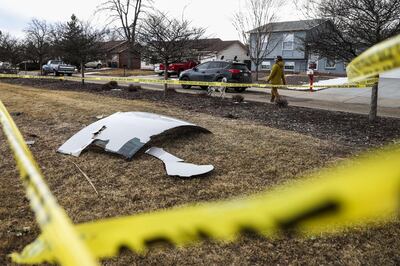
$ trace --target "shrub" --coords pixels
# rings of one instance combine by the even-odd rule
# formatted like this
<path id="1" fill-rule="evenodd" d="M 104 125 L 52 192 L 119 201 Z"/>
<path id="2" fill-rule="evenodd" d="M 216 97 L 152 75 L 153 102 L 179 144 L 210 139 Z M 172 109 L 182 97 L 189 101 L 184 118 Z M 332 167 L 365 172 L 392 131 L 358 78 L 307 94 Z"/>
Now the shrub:
<path id="1" fill-rule="evenodd" d="M 244 101 L 244 97 L 241 95 L 234 95 L 232 98 L 232 100 L 236 103 L 240 103 Z"/>
<path id="2" fill-rule="evenodd" d="M 130 84 L 128 87 L 128 92 L 136 92 L 141 89 L 142 89 L 140 85 L 136 85 Z"/>
<path id="3" fill-rule="evenodd" d="M 280 108 L 286 108 L 288 106 L 288 102 L 285 98 L 281 96 L 282 97 L 279 97 L 276 101 L 276 105 Z"/>
<path id="4" fill-rule="evenodd" d="M 115 81 L 111 81 L 107 83 L 102 85 L 102 89 L 105 90 L 109 90 L 118 89 L 119 87 L 117 82 Z"/>

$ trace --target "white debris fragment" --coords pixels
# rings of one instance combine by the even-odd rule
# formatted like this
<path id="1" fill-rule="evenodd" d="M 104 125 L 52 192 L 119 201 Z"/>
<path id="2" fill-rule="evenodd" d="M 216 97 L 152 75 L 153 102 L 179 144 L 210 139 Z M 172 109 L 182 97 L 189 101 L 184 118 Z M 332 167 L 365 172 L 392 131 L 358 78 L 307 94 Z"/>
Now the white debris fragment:
<path id="1" fill-rule="evenodd" d="M 130 159 L 153 137 L 163 133 L 172 129 L 181 128 L 191 128 L 210 133 L 206 129 L 184 121 L 169 117 L 155 114 L 140 112 L 119 112 L 100 120 L 84 128 L 73 136 L 58 149 L 58 152 L 78 157 L 82 151 L 92 144 L 104 148 L 105 151 L 118 154 Z"/>
<path id="2" fill-rule="evenodd" d="M 164 163 L 166 171 L 169 176 L 190 177 L 202 175 L 206 174 L 214 170 L 214 165 L 198 165 L 186 163 L 181 159 L 172 155 L 164 150 L 156 147 L 153 147 L 146 151 L 146 153 L 155 157 L 159 159 Z"/>

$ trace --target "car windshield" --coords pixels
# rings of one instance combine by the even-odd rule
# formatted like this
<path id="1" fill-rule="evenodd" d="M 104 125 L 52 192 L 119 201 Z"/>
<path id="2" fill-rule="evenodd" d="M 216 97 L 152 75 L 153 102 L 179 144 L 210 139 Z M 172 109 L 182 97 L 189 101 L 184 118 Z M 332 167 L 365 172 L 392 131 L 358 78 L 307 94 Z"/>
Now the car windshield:
<path id="1" fill-rule="evenodd" d="M 232 64 L 231 68 L 234 69 L 242 70 L 247 71 L 249 71 L 246 65 L 244 64 Z"/>

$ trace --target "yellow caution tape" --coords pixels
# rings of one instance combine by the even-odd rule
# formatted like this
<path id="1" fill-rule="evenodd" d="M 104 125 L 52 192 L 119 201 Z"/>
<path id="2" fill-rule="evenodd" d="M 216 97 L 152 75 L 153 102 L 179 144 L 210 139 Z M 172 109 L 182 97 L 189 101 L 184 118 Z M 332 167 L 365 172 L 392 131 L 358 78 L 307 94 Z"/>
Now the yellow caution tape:
<path id="1" fill-rule="evenodd" d="M 207 238 L 220 240 L 233 241 L 243 232 L 252 232 L 267 236 L 277 236 L 284 234 L 312 235 L 324 232 L 331 233 L 345 227 L 368 223 L 387 221 L 396 216 L 400 209 L 399 203 L 400 195 L 400 146 L 388 149 L 371 154 L 367 157 L 349 162 L 344 165 L 317 174 L 302 182 L 278 188 L 271 192 L 247 198 L 223 202 L 208 203 L 122 218 L 117 218 L 77 225 L 77 229 L 92 253 L 99 258 L 116 256 L 122 245 L 142 254 L 149 246 L 162 242 L 182 246 Z M 53 260 L 56 253 L 52 252 L 43 243 L 43 235 L 30 245 L 18 256 L 14 256 L 17 262 L 30 263 L 39 263 Z"/>
<path id="2" fill-rule="evenodd" d="M 42 245 L 53 254 L 51 262 L 57 262 L 63 265 L 97 265 L 92 255 L 88 250 L 87 247 L 79 237 L 73 225 L 61 207 L 59 207 L 43 179 L 41 172 L 32 155 L 27 147 L 21 134 L 1 101 L 0 102 L 0 122 L 16 159 L 21 178 L 25 185 L 27 197 L 30 201 L 31 207 L 34 212 L 38 223 L 42 231 Z"/>
<path id="3" fill-rule="evenodd" d="M 58 262 L 64 265 L 95 265 L 93 257 L 101 258 L 115 255 L 122 244 L 138 252 L 142 252 L 151 244 L 166 241 L 179 246 L 191 243 L 206 237 L 224 240 L 235 240 L 240 232 L 257 232 L 263 235 L 272 236 L 282 233 L 313 234 L 324 232 L 334 232 L 350 225 L 387 221 L 398 214 L 400 193 L 400 150 L 398 146 L 371 154 L 366 158 L 355 160 L 349 165 L 325 171 L 301 183 L 279 188 L 271 192 L 247 198 L 224 202 L 208 203 L 122 218 L 116 218 L 78 225 L 74 229 L 65 213 L 57 204 L 43 180 L 40 171 L 4 105 L 0 101 L 0 121 L 12 148 L 33 209 L 42 230 L 41 236 L 33 243 L 25 248 L 21 254 L 12 254 L 13 260 L 18 263 L 27 263 Z M 372 77 L 377 73 L 399 66 L 398 46 L 399 36 L 373 48 L 354 60 L 348 67 L 349 77 L 354 81 Z M 120 78 L 116 80 L 140 83 L 152 82 L 157 83 L 215 86 L 231 86 L 225 83 L 189 82 Z M 86 78 L 98 81 L 105 78 Z M 28 78 L 44 78 L 33 76 L 22 76 Z"/>
<path id="4" fill-rule="evenodd" d="M 275 85 L 269 84 L 247 83 L 234 83 L 212 82 L 191 81 L 171 80 L 152 79 L 140 78 L 109 77 L 97 77 L 89 76 L 89 77 L 82 78 L 87 81 L 114 81 L 131 83 L 146 84 L 157 84 L 180 85 L 201 86 L 224 87 L 242 87 L 249 88 L 247 87 L 262 88 L 273 88 L 275 87 L 283 89 L 290 89 L 309 88 L 311 85 Z M 20 75 L 15 74 L 0 74 L 0 78 L 9 78 L 32 79 L 42 79 L 61 80 L 80 81 L 83 79 L 80 77 L 67 77 L 63 76 L 59 77 L 49 76 Z M 378 79 L 370 79 L 362 82 L 354 83 L 350 83 L 339 85 L 313 85 L 313 88 L 363 88 L 372 86 Z"/>
<path id="5" fill-rule="evenodd" d="M 353 60 L 347 67 L 347 73 L 348 77 L 351 82 L 356 82 L 361 81 L 368 78 L 374 77 L 380 73 L 388 71 L 400 67 L 400 34 L 398 36 L 391 38 L 372 47 Z"/>

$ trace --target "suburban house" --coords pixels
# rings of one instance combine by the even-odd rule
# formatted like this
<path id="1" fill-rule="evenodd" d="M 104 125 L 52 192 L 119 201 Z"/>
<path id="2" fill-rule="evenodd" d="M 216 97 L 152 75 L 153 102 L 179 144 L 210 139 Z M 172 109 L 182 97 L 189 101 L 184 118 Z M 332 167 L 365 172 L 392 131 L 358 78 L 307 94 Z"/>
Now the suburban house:
<path id="1" fill-rule="evenodd" d="M 128 45 L 126 41 L 110 41 L 102 43 L 102 48 L 104 55 L 103 60 L 107 67 L 122 68 L 127 67 L 129 58 Z M 130 56 L 132 56 L 132 69 L 140 69 L 141 65 L 141 58 L 139 53 L 134 53 Z"/>
<path id="2" fill-rule="evenodd" d="M 208 39 L 203 39 L 197 40 L 194 44 L 193 58 L 189 58 L 192 60 L 195 60 L 201 63 L 218 60 L 235 61 L 247 63 L 250 68 L 251 62 L 248 53 L 248 49 L 244 44 L 237 40 L 224 41 L 219 38 L 212 38 Z M 154 65 L 142 61 L 141 65 L 141 69 L 153 69 Z"/>
<path id="3" fill-rule="evenodd" d="M 318 19 L 312 20 L 291 21 L 271 23 L 264 26 L 263 27 L 271 33 L 269 40 L 269 50 L 267 55 L 263 59 L 263 61 L 259 67 L 259 70 L 269 71 L 274 62 L 276 56 L 280 55 L 284 58 L 285 64 L 285 71 L 290 72 L 305 72 L 310 67 L 314 68 L 314 70 L 320 73 L 343 75 L 346 73 L 346 66 L 344 62 L 330 58 L 322 58 L 315 54 L 312 54 L 307 51 L 304 40 L 306 40 L 307 36 L 312 31 L 324 26 L 323 24 L 328 22 L 326 20 Z M 252 39 L 256 38 L 255 34 L 251 33 L 251 37 Z M 252 70 L 255 70 L 255 64 L 252 65 Z M 255 32 L 258 29 L 255 29 L 250 32 Z"/>
<path id="4" fill-rule="evenodd" d="M 201 63 L 209 61 L 219 60 L 234 61 L 245 62 L 249 61 L 248 49 L 244 44 L 237 40 L 224 41 L 218 38 L 213 38 L 211 39 L 202 39 L 197 41 L 199 55 L 200 54 L 198 58 Z"/>

